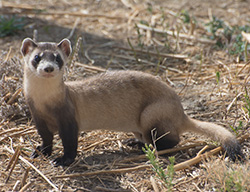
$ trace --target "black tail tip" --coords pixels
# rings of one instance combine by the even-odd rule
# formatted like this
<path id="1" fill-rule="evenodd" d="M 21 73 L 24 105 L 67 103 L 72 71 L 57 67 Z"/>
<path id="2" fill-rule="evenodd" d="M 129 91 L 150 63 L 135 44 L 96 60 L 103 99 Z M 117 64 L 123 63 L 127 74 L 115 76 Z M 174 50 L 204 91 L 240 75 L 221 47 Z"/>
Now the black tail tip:
<path id="1" fill-rule="evenodd" d="M 225 149 L 226 153 L 227 156 L 234 162 L 243 162 L 247 159 L 245 159 L 245 155 L 243 154 L 241 146 L 238 141 L 228 141 L 223 144 L 223 148 Z"/>

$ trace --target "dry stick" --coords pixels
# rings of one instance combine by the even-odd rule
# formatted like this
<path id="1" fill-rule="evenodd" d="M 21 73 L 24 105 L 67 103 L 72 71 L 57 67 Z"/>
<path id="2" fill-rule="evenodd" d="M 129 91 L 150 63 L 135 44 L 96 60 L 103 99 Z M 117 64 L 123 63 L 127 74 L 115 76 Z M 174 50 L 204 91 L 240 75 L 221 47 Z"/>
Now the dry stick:
<path id="1" fill-rule="evenodd" d="M 25 172 L 21 181 L 21 185 L 20 188 L 22 188 L 25 184 L 28 177 L 29 172 L 30 168 L 31 167 L 28 167 Z"/>
<path id="2" fill-rule="evenodd" d="M 229 112 L 232 106 L 238 98 L 239 97 L 244 93 L 242 92 L 240 92 L 232 101 L 228 106 L 227 109 L 227 114 Z"/>
<path id="3" fill-rule="evenodd" d="M 20 147 L 19 145 L 16 149 L 15 153 L 13 155 L 10 160 L 8 165 L 7 166 L 5 171 L 8 171 L 11 166 L 12 165 L 14 160 L 15 160 L 18 153 L 19 150 L 20 152 Z"/>
<path id="4" fill-rule="evenodd" d="M 24 186 L 21 188 L 19 192 L 25 192 L 32 183 L 33 182 L 30 182 L 28 183 Z"/>
<path id="5" fill-rule="evenodd" d="M 2 7 L 5 8 L 9 8 L 24 9 L 29 9 L 33 11 L 36 10 L 40 10 L 45 9 L 45 7 L 43 8 L 40 7 L 39 9 L 35 8 L 34 9 L 34 5 L 26 4 L 16 4 L 12 2 L 8 2 L 4 1 L 3 3 L 2 1 Z"/>
<path id="6" fill-rule="evenodd" d="M 84 53 L 84 54 L 88 61 L 89 60 L 90 61 L 90 65 L 93 65 L 95 62 L 96 61 L 90 58 L 88 53 L 91 49 L 95 47 L 94 45 L 89 47 L 88 47 Z"/>
<path id="7" fill-rule="evenodd" d="M 6 57 L 4 61 L 5 64 L 9 59 L 12 49 L 12 47 L 10 47 Z"/>
<path id="8" fill-rule="evenodd" d="M 127 168 L 118 169 L 104 170 L 90 172 L 84 173 L 80 173 L 72 174 L 60 175 L 54 177 L 56 178 L 71 178 L 75 177 L 90 176 L 104 174 L 118 174 L 131 172 L 135 171 L 142 170 L 146 169 L 151 168 L 151 165 L 139 165 L 139 166 Z"/>
<path id="9" fill-rule="evenodd" d="M 237 72 L 236 77 L 250 64 L 250 61 L 248 61 L 248 62 L 244 64 L 242 68 Z"/>
<path id="10" fill-rule="evenodd" d="M 10 162 L 6 169 L 7 171 L 11 165 L 12 164 L 12 166 L 8 175 L 6 179 L 5 183 L 7 183 L 11 175 L 13 170 L 14 170 L 15 167 L 21 152 L 20 150 L 20 146 L 19 145 L 13 155 L 13 158 L 11 158 Z M 13 162 L 13 164 L 11 163 Z"/>
<path id="11" fill-rule="evenodd" d="M 201 155 L 200 154 L 200 153 L 195 157 L 184 162 L 177 164 L 174 166 L 174 170 L 177 171 L 184 169 L 189 168 L 193 165 L 197 164 L 198 163 L 204 159 L 216 154 L 223 150 L 222 146 L 218 147 L 212 150 Z M 246 134 L 244 135 L 238 139 L 238 140 L 241 144 L 244 140 L 249 138 L 250 134 Z M 202 150 L 203 152 L 203 149 Z"/>
<path id="12" fill-rule="evenodd" d="M 130 51 L 142 53 L 151 55 L 165 57 L 169 57 L 179 59 L 187 59 L 188 57 L 187 55 L 175 54 L 159 53 L 154 52 L 150 51 L 145 51 L 138 49 L 133 49 L 133 50 L 129 48 L 123 47 L 113 46 L 116 48 Z"/>
<path id="13" fill-rule="evenodd" d="M 200 162 L 202 159 L 207 158 L 220 152 L 223 148 L 222 147 L 218 147 L 210 151 L 205 153 L 205 154 L 197 156 L 184 162 L 177 164 L 174 166 L 174 170 L 177 171 L 184 169 L 189 168 L 193 165 L 194 165 Z"/>
<path id="14" fill-rule="evenodd" d="M 129 20 L 125 17 L 117 16 L 110 16 L 102 14 L 87 14 L 79 12 L 69 12 L 63 11 L 45 12 L 41 12 L 37 13 L 39 12 L 35 11 L 40 9 L 29 10 L 24 8 L 22 12 L 12 11 L 6 11 L 2 10 L 3 14 L 7 14 L 12 15 L 12 14 L 25 15 L 29 14 L 30 15 L 37 15 L 54 16 L 64 16 L 69 15 L 67 16 L 83 17 L 87 17 L 104 18 L 114 20 Z"/>
<path id="15" fill-rule="evenodd" d="M 95 71 L 100 72 L 105 72 L 106 70 L 100 67 L 95 66 L 91 66 L 77 62 L 76 61 L 75 65 L 83 67 L 86 69 Z"/>
<path id="16" fill-rule="evenodd" d="M 59 191 L 59 190 L 46 176 L 31 163 L 27 160 L 21 156 L 19 156 L 19 159 L 22 161 L 37 172 L 45 181 L 57 191 Z M 5 150 L 9 151 L 8 152 L 13 154 L 14 152 L 14 151 L 10 149 L 6 146 L 5 145 Z M 30 183 L 26 184 L 27 185 Z"/>
<path id="17" fill-rule="evenodd" d="M 70 33 L 66 38 L 69 39 L 71 39 L 79 23 L 80 19 L 78 17 L 75 21 L 74 25 Z"/>
<path id="18" fill-rule="evenodd" d="M 20 183 L 20 180 L 17 180 L 12 190 L 13 191 L 18 191 L 17 186 L 18 188 L 18 184 Z"/>
<path id="19" fill-rule="evenodd" d="M 211 44 L 215 44 L 216 42 L 217 41 L 208 40 L 210 39 L 200 38 L 196 37 L 196 36 L 184 34 L 182 33 L 177 33 L 176 31 L 164 30 L 151 27 L 141 24 L 137 24 L 138 27 L 145 30 L 149 30 L 159 33 L 167 34 L 171 36 L 177 37 L 178 36 L 180 38 L 184 38 L 190 40 L 197 41 L 201 43 Z"/>
<path id="20" fill-rule="evenodd" d="M 169 149 L 158 151 L 158 155 L 162 155 L 170 153 L 173 153 L 179 151 L 185 150 L 199 146 L 202 146 L 206 144 L 207 143 L 198 143 L 189 145 L 181 147 L 180 147 Z M 142 159 L 146 159 L 147 158 L 145 154 L 142 154 L 144 155 L 140 155 L 135 157 L 128 158 L 120 161 L 118 161 L 123 163 L 125 162 L 134 161 Z"/>
<path id="21" fill-rule="evenodd" d="M 13 103 L 20 93 L 21 93 L 22 89 L 23 88 L 19 88 L 19 90 L 18 88 L 12 96 L 7 103 L 8 104 L 10 105 L 13 104 Z"/>

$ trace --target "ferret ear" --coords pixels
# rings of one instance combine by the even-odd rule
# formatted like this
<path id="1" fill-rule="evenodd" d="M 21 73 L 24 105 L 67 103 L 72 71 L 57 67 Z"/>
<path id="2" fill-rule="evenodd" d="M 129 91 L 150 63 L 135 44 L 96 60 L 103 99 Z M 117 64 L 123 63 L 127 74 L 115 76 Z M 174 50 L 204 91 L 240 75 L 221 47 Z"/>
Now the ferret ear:
<path id="1" fill-rule="evenodd" d="M 36 47 L 37 47 L 37 44 L 30 38 L 25 38 L 22 43 L 21 50 L 21 54 L 22 52 L 23 56 L 25 56 Z"/>
<path id="2" fill-rule="evenodd" d="M 71 48 L 71 44 L 69 40 L 67 39 L 63 39 L 59 44 L 58 42 L 58 46 L 57 44 L 58 48 L 59 48 L 65 53 L 67 57 L 71 54 L 72 49 Z"/>

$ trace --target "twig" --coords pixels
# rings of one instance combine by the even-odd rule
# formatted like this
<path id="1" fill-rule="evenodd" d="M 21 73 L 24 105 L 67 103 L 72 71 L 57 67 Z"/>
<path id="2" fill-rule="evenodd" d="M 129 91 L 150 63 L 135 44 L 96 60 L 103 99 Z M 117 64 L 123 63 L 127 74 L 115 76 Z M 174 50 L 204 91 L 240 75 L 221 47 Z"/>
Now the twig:
<path id="1" fill-rule="evenodd" d="M 209 146 L 207 145 L 203 147 L 197 154 L 197 156 L 200 156 L 203 152 L 209 148 Z"/>
<path id="2" fill-rule="evenodd" d="M 141 24 L 137 24 L 138 27 L 145 30 L 149 30 L 159 33 L 167 34 L 171 36 L 177 37 L 178 36 L 179 38 L 183 38 L 194 41 L 197 41 L 201 43 L 211 44 L 215 44 L 217 42 L 215 41 L 203 38 L 201 38 L 191 35 L 189 35 L 181 33 L 177 33 L 176 31 L 164 30 L 151 27 Z"/>
<path id="3" fill-rule="evenodd" d="M 135 171 L 142 170 L 146 169 L 151 168 L 151 165 L 139 165 L 139 166 L 127 168 L 118 169 L 104 170 L 90 172 L 84 173 L 80 173 L 72 174 L 60 175 L 54 177 L 56 178 L 70 178 L 77 177 L 88 176 L 104 174 L 118 174 L 131 172 Z"/>
<path id="4" fill-rule="evenodd" d="M 91 66 L 77 62 L 76 61 L 75 65 L 83 67 L 86 69 L 93 71 L 100 72 L 105 72 L 106 70 L 100 67 L 95 66 Z"/>
<path id="5" fill-rule="evenodd" d="M 245 64 L 244 65 L 238 72 L 237 71 L 236 78 L 246 67 L 246 66 L 250 64 L 250 61 L 249 61 Z"/>
<path id="6" fill-rule="evenodd" d="M 20 152 L 20 146 L 18 146 L 11 159 L 6 169 L 6 171 L 10 168 L 11 164 L 12 166 L 8 175 L 6 179 L 5 183 L 7 183 L 12 173 L 12 172 L 14 169 L 18 160 L 21 150 Z"/>
<path id="7" fill-rule="evenodd" d="M 240 96 L 244 93 L 242 92 L 241 92 L 235 97 L 234 98 L 230 104 L 229 104 L 227 108 L 227 112 L 229 112 L 231 108 L 234 103 L 238 98 Z"/>
<path id="8" fill-rule="evenodd" d="M 54 16 L 64 16 L 69 15 L 67 16 L 83 17 L 87 17 L 102 18 L 114 20 L 129 20 L 125 17 L 117 16 L 111 16 L 103 14 L 89 14 L 78 12 L 70 12 L 62 11 L 46 12 L 47 11 L 39 12 L 37 11 L 43 11 L 40 9 L 35 9 L 31 10 L 24 8 L 20 8 L 24 10 L 20 12 L 14 11 L 8 11 L 2 10 L 3 14 L 8 14 L 13 15 L 11 14 L 25 15 L 29 14 L 30 15 L 37 15 Z"/>
<path id="9" fill-rule="evenodd" d="M 24 192 L 29 188 L 27 187 L 31 187 L 29 186 L 33 183 L 32 182 L 28 182 L 26 185 L 21 188 L 19 192 Z"/>
<path id="10" fill-rule="evenodd" d="M 47 183 L 57 191 L 59 191 L 59 190 L 46 176 L 31 163 L 21 156 L 19 156 L 19 159 L 22 161 L 37 172 Z M 5 145 L 5 150 L 9 152 L 10 153 L 14 154 L 14 151 L 10 149 L 6 146 Z M 29 183 L 25 185 L 25 186 L 29 184 Z"/>
<path id="11" fill-rule="evenodd" d="M 67 37 L 69 39 L 71 39 L 75 31 L 77 26 L 79 23 L 80 19 L 78 17 L 75 21 L 74 25 L 70 33 Z"/>
<path id="12" fill-rule="evenodd" d="M 22 89 L 23 88 L 19 88 L 19 89 L 15 91 L 15 92 L 12 96 L 8 101 L 7 104 L 12 105 L 10 104 L 14 104 L 13 103 L 19 94 L 21 93 Z"/>
<path id="13" fill-rule="evenodd" d="M 193 144 L 181 147 L 177 147 L 175 148 L 169 149 L 158 151 L 158 155 L 162 155 L 170 153 L 173 153 L 179 151 L 185 150 L 199 146 L 205 145 L 207 143 L 195 143 L 197 144 Z M 125 163 L 124 162 L 134 161 L 142 159 L 146 159 L 147 158 L 145 154 L 141 155 L 139 155 L 135 157 L 128 158 L 120 161 L 121 162 Z"/>
<path id="14" fill-rule="evenodd" d="M 10 47 L 6 57 L 4 61 L 5 64 L 9 59 L 10 55 L 10 54 L 12 50 L 12 47 Z"/>
<path id="15" fill-rule="evenodd" d="M 25 172 L 21 181 L 21 188 L 24 186 L 28 177 L 29 172 L 30 168 L 31 167 L 28 167 Z"/>
<path id="16" fill-rule="evenodd" d="M 89 60 L 91 65 L 93 65 L 95 62 L 96 61 L 90 58 L 88 53 L 90 49 L 91 50 L 94 46 L 95 45 L 88 47 L 84 53 L 85 57 Z"/>
<path id="17" fill-rule="evenodd" d="M 17 155 L 20 150 L 20 146 L 18 146 L 15 151 L 15 152 L 11 158 L 8 165 L 7 166 L 5 171 L 8 171 L 11 166 L 12 165 L 14 160 L 15 160 Z"/>
<path id="18" fill-rule="evenodd" d="M 174 166 L 174 170 L 177 171 L 184 169 L 189 168 L 193 165 L 194 165 L 200 162 L 202 159 L 207 158 L 220 152 L 223 148 L 222 147 L 218 147 L 210 151 L 205 153 L 205 154 L 197 156 L 184 162 L 177 164 Z"/>
<path id="19" fill-rule="evenodd" d="M 17 186 L 18 188 L 18 184 L 20 183 L 20 180 L 17 180 L 12 190 L 14 192 L 14 191 L 18 191 Z"/>
<path id="20" fill-rule="evenodd" d="M 120 47 L 116 46 L 114 47 L 117 48 L 130 51 L 137 52 L 145 54 L 154 55 L 154 56 L 169 57 L 179 59 L 187 59 L 188 57 L 187 55 L 175 54 L 159 53 L 154 52 L 150 51 L 145 51 L 137 49 L 132 48 L 134 49 L 133 50 L 129 48 L 124 47 Z"/>
<path id="21" fill-rule="evenodd" d="M 26 9 L 35 10 L 33 9 L 38 10 L 35 8 L 34 9 L 34 5 L 24 4 L 16 4 L 12 2 L 7 2 L 6 1 L 2 2 L 2 4 L 3 9 L 6 8 L 11 8 L 22 9 Z M 40 10 L 45 9 L 45 7 L 43 8 L 40 7 L 40 9 L 37 9 Z"/>

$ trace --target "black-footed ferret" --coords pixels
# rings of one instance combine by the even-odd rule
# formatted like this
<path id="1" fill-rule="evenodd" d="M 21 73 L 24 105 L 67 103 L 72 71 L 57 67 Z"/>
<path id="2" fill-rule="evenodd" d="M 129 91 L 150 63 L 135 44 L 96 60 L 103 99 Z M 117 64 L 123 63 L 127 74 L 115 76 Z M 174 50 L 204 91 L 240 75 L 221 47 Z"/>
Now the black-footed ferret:
<path id="1" fill-rule="evenodd" d="M 180 101 L 177 95 L 168 85 L 152 75 L 141 72 L 131 71 L 113 71 L 100 74 L 83 80 L 84 81 L 66 82 L 63 81 L 63 74 L 67 59 L 71 52 L 71 45 L 69 40 L 65 39 L 58 44 L 46 42 L 35 43 L 30 37 L 23 40 L 21 51 L 25 61 L 24 70 L 24 93 L 35 123 L 42 140 L 42 145 L 36 148 L 45 155 L 51 155 L 53 135 L 58 131 L 64 147 L 64 155 L 54 160 L 56 165 L 68 165 L 72 163 L 77 155 L 78 137 L 79 131 L 102 129 L 118 131 L 133 132 L 140 141 L 147 143 L 152 143 L 151 129 L 156 129 L 156 138 L 162 137 L 156 141 L 157 150 L 175 147 L 178 143 L 183 132 L 192 131 L 204 134 L 221 143 L 229 156 L 233 160 L 243 157 L 240 146 L 235 137 L 226 129 L 221 126 L 211 123 L 198 121 L 187 116 L 184 112 Z M 34 156 L 39 155 L 34 151 Z"/>

